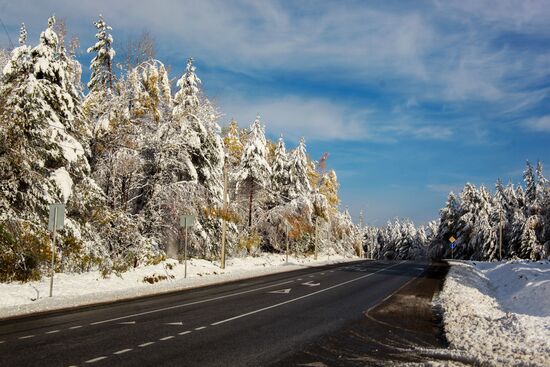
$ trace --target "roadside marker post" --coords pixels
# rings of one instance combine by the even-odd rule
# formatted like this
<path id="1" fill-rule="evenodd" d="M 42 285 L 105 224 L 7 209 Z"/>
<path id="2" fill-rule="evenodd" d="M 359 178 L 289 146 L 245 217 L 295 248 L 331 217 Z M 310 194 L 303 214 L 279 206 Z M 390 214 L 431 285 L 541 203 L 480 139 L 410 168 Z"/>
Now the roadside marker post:
<path id="1" fill-rule="evenodd" d="M 226 164 L 224 162 L 223 177 L 224 181 L 223 192 L 223 203 L 224 215 L 227 214 L 229 204 L 228 201 L 228 177 Z M 226 254 L 225 256 L 226 233 L 226 219 L 222 217 L 222 227 L 221 254 L 220 265 L 221 269 L 225 269 L 225 260 Z M 226 160 L 223 161 L 226 162 Z"/>
<path id="2" fill-rule="evenodd" d="M 286 241 L 286 264 L 288 264 L 289 256 L 289 239 L 290 225 L 287 223 L 285 223 Z"/>
<path id="3" fill-rule="evenodd" d="M 49 297 L 52 297 L 53 293 L 53 286 L 55 267 L 55 253 L 56 231 L 64 228 L 65 212 L 65 204 L 51 204 L 49 208 L 49 217 L 48 230 L 52 231 L 53 235 L 53 238 L 51 250 L 52 253 L 51 258 L 51 272 L 49 293 Z"/>
<path id="4" fill-rule="evenodd" d="M 185 231 L 185 235 L 184 256 L 184 278 L 186 278 L 187 274 L 187 256 L 188 238 L 187 240 L 188 234 L 188 227 L 194 226 L 193 225 L 195 220 L 195 216 L 191 215 L 184 215 L 180 217 L 180 227 L 184 227 Z"/>
<path id="5" fill-rule="evenodd" d="M 315 219 L 315 234 L 314 253 L 314 260 L 317 260 L 318 242 L 319 233 L 318 218 L 317 216 Z"/>
<path id="6" fill-rule="evenodd" d="M 452 255 L 452 259 L 454 259 L 454 248 L 456 247 L 455 240 L 456 242 L 456 238 L 453 236 L 452 236 L 449 238 L 451 250 Z"/>

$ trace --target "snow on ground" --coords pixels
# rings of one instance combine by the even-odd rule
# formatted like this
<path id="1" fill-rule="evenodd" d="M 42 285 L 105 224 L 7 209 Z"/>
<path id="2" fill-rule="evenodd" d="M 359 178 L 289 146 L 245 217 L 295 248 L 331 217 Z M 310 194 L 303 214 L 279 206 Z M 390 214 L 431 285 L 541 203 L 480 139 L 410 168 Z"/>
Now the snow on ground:
<path id="1" fill-rule="evenodd" d="M 459 352 L 464 360 L 476 364 L 503 366 L 513 365 L 532 366 L 550 366 L 550 261 L 530 261 L 522 260 L 505 262 L 479 262 L 453 261 L 442 291 L 434 302 L 442 308 L 445 330 L 452 352 Z"/>
<path id="2" fill-rule="evenodd" d="M 289 258 L 289 264 L 285 264 L 285 255 L 263 254 L 260 256 L 228 259 L 224 271 L 219 267 L 219 263 L 198 259 L 190 259 L 187 264 L 187 278 L 184 278 L 184 264 L 174 260 L 166 260 L 157 265 L 140 267 L 124 273 L 119 276 L 113 274 L 108 278 L 103 278 L 99 271 L 79 274 L 54 274 L 54 297 L 49 298 L 49 278 L 45 277 L 40 281 L 25 283 L 0 283 L 0 318 L 83 305 L 124 299 L 190 288 L 279 272 L 295 270 L 309 266 L 317 266 L 333 263 L 358 260 L 357 257 L 349 257 L 320 255 L 317 261 L 310 257 Z"/>

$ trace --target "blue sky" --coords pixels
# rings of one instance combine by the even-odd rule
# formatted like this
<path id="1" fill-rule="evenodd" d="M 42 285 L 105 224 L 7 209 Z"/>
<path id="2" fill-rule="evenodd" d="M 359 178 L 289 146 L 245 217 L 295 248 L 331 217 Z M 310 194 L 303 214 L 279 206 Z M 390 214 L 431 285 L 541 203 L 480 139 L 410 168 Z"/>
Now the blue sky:
<path id="1" fill-rule="evenodd" d="M 550 162 L 550 2 L 544 1 L 275 1 L 117 1 L 21 0 L 0 2 L 0 16 L 15 42 L 20 22 L 26 22 L 31 42 L 35 41 L 52 13 L 66 19 L 70 33 L 78 35 L 83 51 L 93 43 L 94 30 L 92 24 L 100 12 L 112 26 L 115 43 L 146 30 L 156 39 L 158 59 L 172 66 L 172 78 L 179 77 L 188 56 L 194 56 L 207 95 L 216 101 L 224 115 L 223 124 L 233 116 L 242 125 L 248 125 L 259 112 L 272 139 L 283 133 L 291 147 L 304 135 L 312 158 L 319 158 L 325 151 L 330 153 L 329 164 L 340 175 L 342 203 L 357 218 L 360 209 L 365 209 L 367 223 L 379 225 L 396 216 L 409 217 L 419 224 L 436 217 L 450 190 L 457 190 L 466 182 L 492 187 L 497 177 L 519 183 L 525 160 Z M 9 46 L 6 35 L 1 32 L 0 46 Z M 83 55 L 80 60 L 87 66 L 91 57 Z"/>

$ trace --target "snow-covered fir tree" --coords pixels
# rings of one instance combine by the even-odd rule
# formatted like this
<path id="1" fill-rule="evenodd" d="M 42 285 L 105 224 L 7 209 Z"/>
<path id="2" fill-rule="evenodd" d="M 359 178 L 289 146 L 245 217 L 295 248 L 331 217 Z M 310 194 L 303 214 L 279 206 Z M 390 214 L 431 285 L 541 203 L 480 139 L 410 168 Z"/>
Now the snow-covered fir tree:
<path id="1" fill-rule="evenodd" d="M 274 196 L 274 202 L 281 203 L 289 201 L 288 192 L 288 187 L 290 183 L 290 175 L 288 158 L 284 141 L 282 135 L 278 141 L 275 151 L 275 157 L 272 166 L 271 185 L 271 189 Z"/>
<path id="2" fill-rule="evenodd" d="M 18 42 L 20 46 L 24 46 L 26 44 L 27 38 L 27 31 L 24 23 L 21 23 L 21 25 L 19 35 Z"/>
<path id="3" fill-rule="evenodd" d="M 255 199 L 264 189 L 268 188 L 271 168 L 267 160 L 267 145 L 263 127 L 262 126 L 258 115 L 250 128 L 250 132 L 246 143 L 244 147 L 240 165 L 234 176 L 236 184 L 236 189 L 238 194 L 247 198 L 248 204 L 248 218 L 247 222 L 249 227 L 252 226 L 252 219 Z"/>
<path id="4" fill-rule="evenodd" d="M 92 249 L 85 250 L 88 241 L 96 240 L 91 213 L 102 209 L 103 197 L 101 191 L 90 178 L 90 168 L 87 158 L 89 150 L 85 143 L 86 125 L 81 115 L 79 97 L 72 84 L 67 80 L 69 73 L 60 53 L 57 34 L 52 30 L 56 19 L 52 16 L 48 21 L 48 27 L 41 33 L 39 44 L 33 48 L 23 45 L 13 51 L 12 58 L 3 71 L 3 83 L 0 93 L 3 107 L 0 111 L 3 129 L 0 152 L 0 162 L 2 174 L 0 196 L 1 212 L 6 215 L 3 219 L 12 221 L 7 225 L 19 230 L 18 235 L 40 236 L 43 230 L 49 204 L 60 202 L 67 204 L 66 228 L 60 235 L 67 241 L 79 244 L 83 253 Z M 29 264 L 18 264 L 33 269 Z"/>
<path id="5" fill-rule="evenodd" d="M 193 64 L 193 58 L 189 58 L 187 62 L 186 70 L 182 77 L 177 82 L 177 87 L 179 88 L 174 97 L 174 107 L 173 114 L 176 119 L 186 118 L 189 114 L 193 114 L 199 106 L 200 103 L 199 98 L 199 85 L 201 81 L 197 76 L 195 72 L 196 68 Z"/>
<path id="6" fill-rule="evenodd" d="M 287 194 L 290 199 L 308 195 L 312 190 L 308 176 L 308 161 L 306 152 L 305 139 L 301 138 L 300 142 L 297 148 L 292 151 L 290 155 L 288 164 L 289 178 L 288 190 Z"/>
<path id="7" fill-rule="evenodd" d="M 90 68 L 92 72 L 90 80 L 87 85 L 91 93 L 97 92 L 106 93 L 108 90 L 112 90 L 114 81 L 113 66 L 113 59 L 116 53 L 113 47 L 112 48 L 113 38 L 109 31 L 113 30 L 109 25 L 108 26 L 100 14 L 98 21 L 93 23 L 97 30 L 96 36 L 97 42 L 92 46 L 87 49 L 87 53 L 95 53 L 95 55 L 91 62 Z"/>

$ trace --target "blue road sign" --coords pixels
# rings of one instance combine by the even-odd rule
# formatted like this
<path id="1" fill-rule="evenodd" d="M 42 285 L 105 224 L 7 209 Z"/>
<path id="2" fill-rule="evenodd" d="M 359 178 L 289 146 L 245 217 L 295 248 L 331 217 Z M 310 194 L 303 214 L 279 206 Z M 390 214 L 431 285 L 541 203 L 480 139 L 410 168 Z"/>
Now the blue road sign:
<path id="1" fill-rule="evenodd" d="M 452 242 L 450 245 L 451 249 L 454 249 L 456 246 L 455 242 Z"/>

